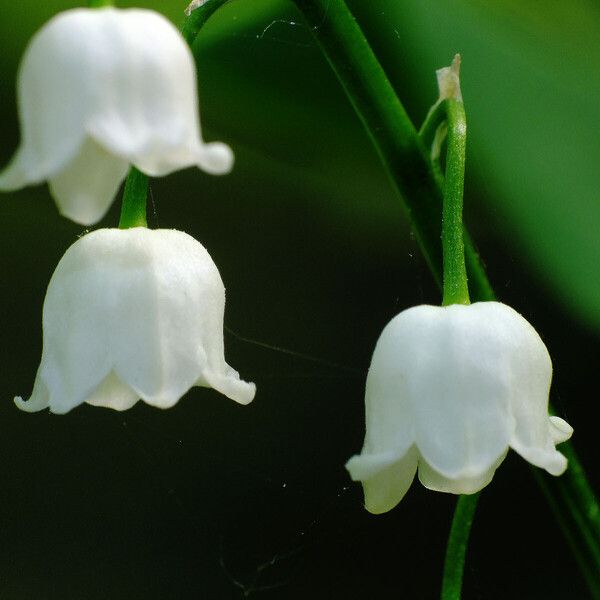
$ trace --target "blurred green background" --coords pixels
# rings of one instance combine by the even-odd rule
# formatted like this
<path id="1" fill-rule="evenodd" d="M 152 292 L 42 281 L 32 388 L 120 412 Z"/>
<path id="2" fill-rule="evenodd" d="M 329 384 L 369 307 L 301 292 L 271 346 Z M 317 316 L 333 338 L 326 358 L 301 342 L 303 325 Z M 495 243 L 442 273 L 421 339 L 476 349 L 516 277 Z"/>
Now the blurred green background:
<path id="1" fill-rule="evenodd" d="M 360 487 L 350 483 L 342 464 L 362 446 L 364 379 L 374 344 L 385 322 L 405 307 L 440 301 L 399 204 L 361 126 L 297 12 L 284 0 L 233 0 L 209 21 L 196 45 L 204 138 L 228 141 L 237 155 L 233 175 L 217 179 L 192 169 L 152 182 L 151 226 L 184 229 L 205 244 L 219 267 L 228 291 L 226 346 L 228 361 L 259 388 L 254 404 L 243 408 L 209 390 L 196 388 L 166 413 L 140 404 L 124 414 L 84 406 L 63 417 L 19 413 L 10 399 L 30 392 L 41 352 L 41 311 L 46 285 L 60 257 L 83 229 L 59 217 L 44 185 L 0 197 L 0 337 L 3 347 L 1 376 L 0 599 L 231 599 L 247 597 L 336 599 L 435 598 L 439 592 L 443 551 L 455 498 L 423 490 L 417 482 L 396 510 L 376 518 L 363 511 Z M 436 96 L 434 69 L 447 65 L 456 51 L 463 55 L 462 82 L 469 127 L 465 215 L 500 298 L 528 317 L 546 341 L 554 361 L 553 403 L 575 429 L 574 443 L 597 489 L 600 485 L 595 423 L 598 412 L 594 381 L 600 348 L 600 168 L 600 115 L 600 7 L 592 1 L 353 0 L 351 6 L 412 118 L 418 125 Z M 510 455 L 480 500 L 466 572 L 465 598 L 587 598 L 573 558 L 524 461 Z M 19 141 L 14 85 L 18 63 L 30 36 L 55 13 L 78 5 L 72 1 L 3 3 L 0 19 L 0 165 L 8 161 Z M 185 6 L 171 1 L 142 2 L 180 24 Z M 118 202 L 100 226 L 116 226 Z"/>

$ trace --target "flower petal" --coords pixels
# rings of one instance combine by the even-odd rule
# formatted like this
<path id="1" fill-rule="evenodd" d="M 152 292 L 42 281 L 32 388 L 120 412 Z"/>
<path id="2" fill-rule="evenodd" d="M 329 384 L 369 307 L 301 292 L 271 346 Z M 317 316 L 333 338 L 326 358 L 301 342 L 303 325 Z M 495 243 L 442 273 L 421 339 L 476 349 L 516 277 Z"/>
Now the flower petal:
<path id="1" fill-rule="evenodd" d="M 224 360 L 223 335 L 224 288 L 218 271 L 207 251 L 195 240 L 186 234 L 172 230 L 152 231 L 140 228 L 125 231 L 107 230 L 95 242 L 97 252 L 104 252 L 113 261 L 118 261 L 125 267 L 112 274 L 111 286 L 119 292 L 120 304 L 112 308 L 110 321 L 104 325 L 111 329 L 114 365 L 117 374 L 148 403 L 162 407 L 171 406 L 194 384 L 206 369 L 216 378 L 227 379 L 229 372 Z"/>
<path id="2" fill-rule="evenodd" d="M 162 408 L 173 406 L 194 384 L 210 385 L 238 402 L 250 402 L 254 395 L 254 385 L 239 380 L 239 375 L 225 363 L 223 337 L 224 288 L 218 270 L 204 247 L 185 233 L 173 230 L 149 230 L 141 227 L 127 230 L 108 229 L 91 232 L 71 248 L 77 250 L 78 279 L 70 287 L 88 312 L 85 337 L 94 345 L 99 337 L 95 329 L 101 329 L 105 339 L 100 339 L 110 354 L 110 364 L 119 380 L 147 403 Z"/>
<path id="3" fill-rule="evenodd" d="M 35 379 L 34 388 L 31 396 L 26 402 L 20 397 L 15 397 L 14 401 L 16 405 L 20 410 L 31 413 L 40 411 L 48 408 L 50 396 L 48 388 L 38 374 Z"/>
<path id="4" fill-rule="evenodd" d="M 30 41 L 19 67 L 17 86 L 18 103 L 22 140 L 15 158 L 0 178 L 0 189 L 15 189 L 24 185 L 38 183 L 55 174 L 71 161 L 85 136 L 85 124 L 91 104 L 89 93 L 93 72 L 80 66 L 96 54 L 94 37 L 86 33 L 85 22 L 89 21 L 88 11 L 82 8 L 59 14 L 48 22 Z"/>
<path id="5" fill-rule="evenodd" d="M 196 68 L 191 52 L 178 30 L 162 16 L 152 11 L 137 9 L 123 10 L 103 10 L 103 21 L 97 20 L 95 25 L 100 44 L 111 47 L 111 52 L 99 53 L 92 67 L 96 75 L 94 90 L 94 109 L 87 126 L 91 135 L 112 152 L 126 159 L 149 176 L 163 176 L 175 170 L 195 165 L 213 174 L 228 173 L 233 163 L 233 155 L 229 147 L 222 143 L 204 144 L 201 139 L 198 111 Z"/>
<path id="6" fill-rule="evenodd" d="M 136 155 L 130 155 L 130 159 L 141 172 L 153 177 L 158 177 L 166 175 L 176 170 L 192 166 L 196 166 L 209 173 L 215 175 L 225 174 L 231 171 L 234 161 L 233 151 L 227 145 L 220 142 L 215 142 L 207 144 L 194 142 L 187 146 L 177 143 L 171 147 L 160 145 L 154 149 L 142 148 Z"/>
<path id="7" fill-rule="evenodd" d="M 490 483 L 496 470 L 506 456 L 506 451 L 488 470 L 481 473 L 472 474 L 464 473 L 459 474 L 449 479 L 434 469 L 422 458 L 419 462 L 418 475 L 421 483 L 430 490 L 456 494 L 472 494 L 478 492 Z"/>
<path id="8" fill-rule="evenodd" d="M 217 175 L 229 173 L 233 167 L 234 159 L 234 154 L 229 146 L 221 142 L 213 142 L 209 143 L 204 143 L 199 150 L 196 159 L 197 166 L 203 170 L 211 174 Z"/>
<path id="9" fill-rule="evenodd" d="M 49 182 L 50 190 L 57 203 L 61 214 L 80 224 L 89 225 L 96 223 L 105 215 L 127 173 L 129 166 L 126 161 L 109 153 L 89 137 L 82 145 L 74 159 L 60 172 L 52 177 Z"/>
<path id="10" fill-rule="evenodd" d="M 507 360 L 497 343 L 484 311 L 478 310 L 476 304 L 469 306 L 454 305 L 445 307 L 419 306 L 403 311 L 386 326 L 379 340 L 373 357 L 372 370 L 379 361 L 388 361 L 388 379 L 393 377 L 398 402 L 406 406 L 404 420 L 413 424 L 415 442 L 422 456 L 437 472 L 450 479 L 467 472 L 475 477 L 488 472 L 490 468 L 507 449 L 512 426 L 506 380 L 510 377 Z M 404 430 L 408 424 L 399 423 L 400 413 L 395 417 L 387 410 L 380 418 L 389 418 Z"/>
<path id="11" fill-rule="evenodd" d="M 394 341 L 386 333 L 387 327 L 377 343 L 367 377 L 365 396 L 366 433 L 362 453 L 370 455 L 391 453 L 395 457 L 404 455 L 414 442 L 413 413 L 406 386 L 405 372 L 398 363 Z"/>
<path id="12" fill-rule="evenodd" d="M 44 343 L 41 362 L 36 379 L 43 383 L 48 392 L 48 405 L 52 413 L 64 414 L 87 399 L 111 371 L 110 340 L 109 330 L 104 324 L 107 307 L 103 307 L 103 300 L 112 293 L 106 286 L 106 278 L 96 279 L 96 275 L 86 267 L 97 259 L 93 249 L 88 246 L 85 235 L 69 248 L 58 264 L 49 284 L 44 303 L 43 314 Z M 118 302 L 116 296 L 112 302 Z"/>
<path id="13" fill-rule="evenodd" d="M 560 418 L 556 416 L 549 416 L 550 426 L 550 433 L 553 443 L 556 444 L 562 443 L 568 440 L 572 436 L 573 432 L 573 428 L 567 422 Z"/>
<path id="14" fill-rule="evenodd" d="M 249 404 L 254 398 L 256 391 L 256 384 L 247 382 L 240 379 L 239 373 L 233 369 L 225 362 L 225 374 L 219 372 L 215 373 L 209 369 L 205 369 L 202 376 L 195 383 L 196 386 L 209 387 L 213 388 L 227 397 L 243 405 Z"/>
<path id="15" fill-rule="evenodd" d="M 394 459 L 389 455 L 382 455 L 378 456 L 368 455 L 353 456 L 347 463 L 346 467 L 350 473 L 353 480 L 362 482 L 365 500 L 365 509 L 374 514 L 380 514 L 388 511 L 395 507 L 402 499 L 410 487 L 414 478 L 417 467 L 418 451 L 412 446 L 403 456 Z"/>
<path id="16" fill-rule="evenodd" d="M 85 401 L 89 404 L 95 406 L 111 408 L 118 411 L 128 410 L 138 402 L 139 396 L 123 383 L 115 373 L 111 372 L 107 376 Z"/>
<path id="17" fill-rule="evenodd" d="M 510 396 L 510 404 L 514 422 L 514 431 L 509 445 L 528 461 L 554 475 L 560 475 L 566 468 L 567 462 L 563 455 L 555 449 L 555 444 L 569 438 L 573 429 L 561 418 L 548 416 L 549 393 L 552 375 L 552 363 L 546 347 L 535 329 L 518 313 L 508 306 L 497 303 L 486 303 L 494 305 L 488 309 L 489 317 L 503 333 L 507 348 L 506 353 L 511 359 L 510 370 L 511 377 Z"/>
<path id="18" fill-rule="evenodd" d="M 39 183 L 45 179 L 45 176 L 37 177 L 32 174 L 35 168 L 31 168 L 30 165 L 35 162 L 27 153 L 23 147 L 20 147 L 10 163 L 0 175 L 0 191 L 13 191 L 21 188 L 29 184 Z"/>

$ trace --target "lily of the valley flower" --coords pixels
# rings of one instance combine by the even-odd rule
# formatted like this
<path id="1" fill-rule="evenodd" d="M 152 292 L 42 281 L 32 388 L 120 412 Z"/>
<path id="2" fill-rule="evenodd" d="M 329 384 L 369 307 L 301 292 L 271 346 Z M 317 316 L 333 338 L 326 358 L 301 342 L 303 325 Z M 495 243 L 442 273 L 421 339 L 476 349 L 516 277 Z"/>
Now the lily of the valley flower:
<path id="1" fill-rule="evenodd" d="M 0 190 L 13 190 L 46 180 L 62 214 L 78 223 L 94 224 L 106 213 L 131 164 L 149 176 L 161 176 L 194 164 L 210 173 L 219 174 L 231 170 L 233 155 L 228 146 L 219 142 L 204 144 L 200 136 L 195 64 L 187 44 L 173 25 L 158 13 L 137 9 L 87 9 L 80 8 L 61 13 L 48 22 L 32 39 L 21 62 L 18 78 L 18 101 L 23 141 L 10 165 L 0 176 Z"/>
<path id="2" fill-rule="evenodd" d="M 225 292 L 218 270 L 205 248 L 190 236 L 179 230 L 100 229 L 82 237 L 69 248 L 59 263 L 50 281 L 43 309 L 43 353 L 31 398 L 26 403 L 20 398 L 14 399 L 19 408 L 32 412 L 48 408 L 55 413 L 65 413 L 83 403 L 123 410 L 130 408 L 140 399 L 151 405 L 162 408 L 172 407 L 193 385 L 211 387 L 241 404 L 252 402 L 256 385 L 242 381 L 224 359 L 223 323 Z"/>
<path id="3" fill-rule="evenodd" d="M 552 365 L 546 347 L 533 327 L 513 309 L 498 302 L 483 302 L 470 305 L 418 306 L 401 312 L 385 328 L 376 345 L 366 384 L 366 435 L 362 453 L 350 459 L 346 465 L 353 480 L 363 482 L 366 509 L 373 513 L 387 512 L 401 500 L 410 486 L 417 470 L 421 483 L 429 489 L 460 494 L 472 494 L 487 485 L 510 447 L 531 463 L 555 475 L 561 475 L 567 467 L 567 459 L 555 449 L 555 445 L 568 439 L 573 429 L 562 419 L 548 415 L 548 397 L 552 373 Z"/>

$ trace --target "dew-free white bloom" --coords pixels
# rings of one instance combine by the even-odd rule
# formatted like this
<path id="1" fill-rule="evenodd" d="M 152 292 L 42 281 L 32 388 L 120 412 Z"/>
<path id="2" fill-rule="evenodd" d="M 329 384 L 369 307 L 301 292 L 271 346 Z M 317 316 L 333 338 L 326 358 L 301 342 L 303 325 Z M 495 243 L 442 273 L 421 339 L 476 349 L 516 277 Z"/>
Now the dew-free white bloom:
<path id="1" fill-rule="evenodd" d="M 172 407 L 193 385 L 211 387 L 241 404 L 248 404 L 255 396 L 255 385 L 241 380 L 224 359 L 223 323 L 225 292 L 218 270 L 205 248 L 190 236 L 179 230 L 102 229 L 83 236 L 69 248 L 59 263 L 49 283 L 43 310 L 43 353 L 31 398 L 26 403 L 20 398 L 14 399 L 19 408 L 32 412 L 48 408 L 55 413 L 65 413 L 84 402 L 120 410 L 128 409 L 140 399 L 151 405 L 162 408 Z"/>
<path id="2" fill-rule="evenodd" d="M 563 419 L 548 415 L 548 397 L 552 373 L 552 365 L 546 347 L 533 327 L 512 308 L 498 302 L 482 302 L 466 306 L 417 306 L 401 312 L 384 329 L 375 348 L 366 384 L 366 435 L 362 453 L 350 459 L 346 465 L 353 480 L 363 482 L 366 509 L 373 513 L 387 512 L 401 500 L 410 486 L 417 470 L 421 484 L 430 489 L 458 494 L 475 493 L 489 483 L 510 447 L 531 463 L 555 475 L 563 474 L 567 460 L 554 446 L 570 437 L 573 430 Z"/>
<path id="3" fill-rule="evenodd" d="M 149 176 L 161 176 L 194 164 L 210 173 L 220 174 L 231 170 L 233 156 L 229 147 L 221 143 L 203 144 L 200 134 L 195 64 L 187 44 L 175 27 L 159 14 L 148 10 L 107 8 L 91 9 L 80 8 L 61 13 L 48 22 L 31 40 L 19 68 L 17 93 L 22 135 L 21 145 L 8 168 L 0 176 L 0 190 L 12 190 L 47 180 L 61 213 L 72 220 L 86 225 L 96 223 L 108 209 L 131 163 Z"/>

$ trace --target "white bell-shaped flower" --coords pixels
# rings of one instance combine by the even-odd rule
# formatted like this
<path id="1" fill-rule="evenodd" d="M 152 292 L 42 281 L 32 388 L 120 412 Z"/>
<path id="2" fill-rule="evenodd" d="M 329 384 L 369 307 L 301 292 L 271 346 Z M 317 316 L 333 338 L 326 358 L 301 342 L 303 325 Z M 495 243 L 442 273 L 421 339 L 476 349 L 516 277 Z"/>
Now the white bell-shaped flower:
<path id="1" fill-rule="evenodd" d="M 350 459 L 346 466 L 353 480 L 363 482 L 366 509 L 373 513 L 387 512 L 401 500 L 410 486 L 417 470 L 421 483 L 429 489 L 460 494 L 473 494 L 488 484 L 510 447 L 531 463 L 555 475 L 561 475 L 567 467 L 567 459 L 555 449 L 555 445 L 568 439 L 573 430 L 563 419 L 548 415 L 548 397 L 552 374 L 552 365 L 546 347 L 533 327 L 512 308 L 497 302 L 482 302 L 469 305 L 453 305 L 442 307 L 423 305 L 400 312 L 384 329 L 376 345 L 366 383 L 366 435 L 362 453 Z"/>
<path id="2" fill-rule="evenodd" d="M 25 411 L 34 412 L 48 407 L 52 413 L 65 413 L 84 402 L 120 410 L 128 409 L 140 399 L 151 405 L 162 408 L 172 407 L 193 385 L 211 387 L 241 404 L 252 402 L 256 385 L 242 381 L 224 359 L 223 325 L 225 290 L 217 268 L 205 248 L 190 236 L 178 230 L 128 229 L 101 229 L 85 235 L 69 248 L 59 263 L 49 283 L 43 310 L 43 353 L 31 398 L 26 403 L 20 398 L 15 399 L 17 406 Z"/>
<path id="3" fill-rule="evenodd" d="M 49 21 L 31 40 L 19 68 L 17 92 L 22 141 L 10 165 L 0 176 L 0 190 L 9 191 L 46 180 L 62 214 L 78 223 L 94 224 L 106 213 L 131 164 L 149 176 L 161 176 L 193 164 L 214 175 L 229 172 L 234 161 L 230 147 L 218 142 L 204 144 L 200 135 L 195 64 L 187 44 L 175 27 L 157 12 L 138 9 L 107 9 L 74 9 L 61 13 Z"/>

